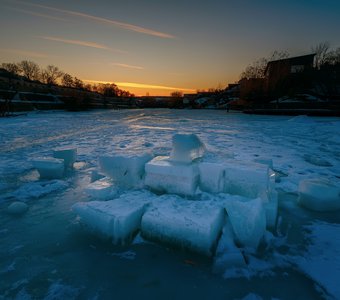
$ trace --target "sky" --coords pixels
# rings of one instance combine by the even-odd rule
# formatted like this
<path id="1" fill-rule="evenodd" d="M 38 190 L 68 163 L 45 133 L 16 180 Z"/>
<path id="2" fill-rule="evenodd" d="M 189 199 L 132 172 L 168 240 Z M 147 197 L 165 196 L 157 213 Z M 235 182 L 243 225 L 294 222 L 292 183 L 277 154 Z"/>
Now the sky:
<path id="1" fill-rule="evenodd" d="M 203 89 L 224 87 L 229 83 L 235 83 L 246 66 L 261 57 L 267 57 L 275 50 L 287 51 L 293 56 L 311 53 L 311 47 L 321 42 L 327 41 L 335 48 L 340 47 L 340 0 L 334 0 L 208 0 L 174 0 L 170 1 L 154 0 L 95 0 L 46 0 L 42 1 L 36 0 L 0 0 L 0 62 L 18 62 L 22 60 L 31 60 L 44 67 L 52 63 L 64 71 L 87 82 L 114 82 L 121 88 L 139 95 L 168 95 L 175 90 L 190 93 Z"/>

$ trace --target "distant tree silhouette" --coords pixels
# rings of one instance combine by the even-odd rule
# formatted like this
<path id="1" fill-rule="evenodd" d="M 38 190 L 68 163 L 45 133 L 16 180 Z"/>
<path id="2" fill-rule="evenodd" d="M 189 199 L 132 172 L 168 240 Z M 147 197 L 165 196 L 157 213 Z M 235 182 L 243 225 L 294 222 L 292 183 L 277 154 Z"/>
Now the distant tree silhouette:
<path id="1" fill-rule="evenodd" d="M 64 73 L 61 79 L 61 82 L 63 86 L 68 87 L 73 87 L 74 85 L 74 81 L 73 77 L 69 74 L 68 73 Z"/>
<path id="2" fill-rule="evenodd" d="M 73 86 L 74 88 L 83 89 L 84 87 L 84 82 L 78 78 L 76 77 L 75 76 L 73 82 Z"/>
<path id="3" fill-rule="evenodd" d="M 312 47 L 311 46 L 311 51 L 316 54 L 315 57 L 314 63 L 316 68 L 319 69 L 320 69 L 322 65 L 326 64 L 329 58 L 330 52 L 329 54 L 330 48 L 330 43 L 328 42 L 322 42 L 318 44 Z"/>
<path id="4" fill-rule="evenodd" d="M 40 78 L 40 70 L 39 66 L 34 62 L 32 61 L 22 60 L 18 65 L 19 70 L 20 74 L 21 74 L 29 80 L 39 80 Z"/>
<path id="5" fill-rule="evenodd" d="M 2 68 L 15 75 L 19 75 L 20 71 L 20 69 L 17 63 L 2 63 L 1 66 Z"/>
<path id="6" fill-rule="evenodd" d="M 64 73 L 57 67 L 53 65 L 48 65 L 41 73 L 41 75 L 43 82 L 50 85 L 54 85 L 56 84 L 58 79 L 63 76 Z"/>
<path id="7" fill-rule="evenodd" d="M 180 91 L 175 91 L 171 93 L 171 97 L 175 98 L 179 98 L 183 97 L 183 93 Z"/>

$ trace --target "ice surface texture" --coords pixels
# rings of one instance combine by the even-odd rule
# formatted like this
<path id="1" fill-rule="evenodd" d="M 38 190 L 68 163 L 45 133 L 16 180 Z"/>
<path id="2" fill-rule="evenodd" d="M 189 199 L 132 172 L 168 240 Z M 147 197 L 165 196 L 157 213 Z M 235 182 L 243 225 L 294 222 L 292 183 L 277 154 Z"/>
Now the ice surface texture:
<path id="1" fill-rule="evenodd" d="M 173 149 L 170 156 L 170 160 L 177 162 L 190 163 L 194 160 L 198 158 L 202 157 L 205 151 L 205 146 L 198 136 L 194 134 L 175 134 L 172 138 Z"/>
<path id="2" fill-rule="evenodd" d="M 195 201 L 185 200 L 175 196 L 163 196 L 143 215 L 141 227 L 143 237 L 153 240 L 177 246 L 178 247 L 187 249 L 204 254 L 209 256 L 213 254 L 216 244 L 224 223 L 225 213 L 223 208 L 214 206 L 203 201 Z"/>
<path id="3" fill-rule="evenodd" d="M 303 206 L 311 210 L 316 211 L 322 212 L 327 211 L 334 211 L 340 209 L 340 187 L 333 184 L 330 181 L 317 179 L 308 179 L 300 182 L 299 187 L 299 203 Z"/>
<path id="4" fill-rule="evenodd" d="M 145 170 L 145 165 L 148 161 L 152 159 L 152 155 L 147 153 L 146 154 L 140 155 L 125 156 L 121 155 L 113 156 L 103 156 L 99 158 L 99 162 L 101 170 L 104 174 L 110 177 L 119 185 L 128 188 L 141 186 Z"/>
<path id="5" fill-rule="evenodd" d="M 46 157 L 41 157 L 43 158 L 39 158 L 32 160 L 32 162 L 34 166 L 38 171 L 40 175 L 40 178 L 45 179 L 55 179 L 62 178 L 64 173 L 64 160 L 62 159 Z"/>
<path id="6" fill-rule="evenodd" d="M 89 184 L 85 189 L 85 193 L 97 200 L 107 200 L 111 198 L 111 200 L 116 193 L 115 192 L 114 186 L 112 182 L 109 178 L 105 177 L 101 179 L 100 179 Z"/>
<path id="7" fill-rule="evenodd" d="M 170 161 L 168 157 L 164 156 L 160 156 L 155 158 L 151 161 L 146 164 L 145 169 L 146 173 L 145 180 L 145 185 L 154 190 L 160 192 L 174 193 L 174 194 L 191 196 L 195 194 L 198 185 L 199 177 L 199 171 L 197 163 L 187 164 L 178 163 Z"/>

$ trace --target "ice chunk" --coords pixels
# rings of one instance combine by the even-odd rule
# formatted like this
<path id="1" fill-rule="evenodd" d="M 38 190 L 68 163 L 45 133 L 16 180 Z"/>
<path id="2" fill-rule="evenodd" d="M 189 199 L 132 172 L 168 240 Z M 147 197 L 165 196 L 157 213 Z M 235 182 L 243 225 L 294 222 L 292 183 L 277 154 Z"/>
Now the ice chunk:
<path id="1" fill-rule="evenodd" d="M 201 190 L 206 192 L 213 193 L 218 193 L 223 192 L 224 188 L 225 165 L 214 163 L 203 162 L 199 164 L 200 179 L 200 183 L 199 185 Z"/>
<path id="2" fill-rule="evenodd" d="M 237 163 L 234 162 L 227 165 L 225 171 L 225 177 L 224 192 L 231 194 L 238 195 L 250 198 L 256 198 L 265 194 L 269 190 L 270 186 L 269 187 L 270 170 L 268 166 L 262 164 L 254 163 L 250 162 L 246 164 L 241 162 Z"/>
<path id="3" fill-rule="evenodd" d="M 104 156 L 99 158 L 99 162 L 101 170 L 104 174 L 110 177 L 120 185 L 128 188 L 133 187 L 140 187 L 141 185 L 145 170 L 145 164 L 152 159 L 152 155 L 147 153 L 142 155 L 136 156 L 125 156 L 121 155 L 113 156 Z"/>
<path id="4" fill-rule="evenodd" d="M 247 201 L 229 201 L 225 202 L 225 205 L 233 231 L 238 242 L 247 247 L 251 247 L 256 249 L 265 232 L 266 228 L 266 216 L 264 207 L 262 199 L 254 199 Z"/>
<path id="5" fill-rule="evenodd" d="M 329 180 L 311 179 L 307 179 L 301 181 L 299 185 L 299 203 L 310 210 L 322 212 L 327 211 L 334 211 L 340 209 L 340 187 L 333 184 Z"/>
<path id="6" fill-rule="evenodd" d="M 140 228 L 141 219 L 152 195 L 148 193 L 136 192 L 132 192 L 124 195 L 117 199 L 108 201 L 100 201 L 80 202 L 75 204 L 72 208 L 74 212 L 80 216 L 82 222 L 94 231 L 112 239 L 115 244 L 123 244 L 131 240 L 133 236 Z"/>
<path id="7" fill-rule="evenodd" d="M 199 158 L 203 156 L 205 151 L 205 146 L 198 136 L 194 134 L 175 134 L 172 139 L 173 147 L 170 157 L 171 161 L 190 163 L 195 159 Z"/>
<path id="8" fill-rule="evenodd" d="M 246 265 L 243 255 L 239 248 L 235 246 L 234 239 L 234 234 L 229 220 L 227 219 L 225 226 L 224 226 L 222 234 L 217 246 L 216 255 L 214 261 L 214 271 L 220 273 L 224 272 L 227 269 L 234 267 L 238 268 L 239 267 L 245 267 Z"/>
<path id="9" fill-rule="evenodd" d="M 7 209 L 8 213 L 12 214 L 13 215 L 21 215 L 25 213 L 28 209 L 28 205 L 26 203 L 20 202 L 14 202 L 10 204 Z"/>
<path id="10" fill-rule="evenodd" d="M 60 148 L 55 150 L 54 149 L 53 156 L 56 158 L 65 160 L 64 161 L 64 163 L 65 169 L 69 168 L 73 168 L 73 164 L 75 163 L 77 156 L 77 149 L 75 148 Z"/>
<path id="11" fill-rule="evenodd" d="M 40 178 L 45 179 L 53 179 L 62 178 L 64 173 L 64 160 L 56 158 L 44 157 L 40 158 L 38 158 L 33 160 L 32 162 L 34 166 L 38 171 L 40 175 Z"/>
<path id="12" fill-rule="evenodd" d="M 105 177 L 106 176 L 100 173 L 96 170 L 92 170 L 91 173 L 91 183 L 101 179 Z"/>
<path id="13" fill-rule="evenodd" d="M 256 158 L 255 160 L 254 158 L 254 162 L 261 164 L 266 165 L 270 168 L 273 169 L 273 160 L 271 159 L 260 158 Z"/>
<path id="14" fill-rule="evenodd" d="M 278 193 L 274 190 L 273 190 L 269 192 L 269 201 L 265 201 L 264 203 L 266 218 L 266 224 L 268 228 L 274 229 L 276 225 L 276 223 L 278 212 Z"/>
<path id="15" fill-rule="evenodd" d="M 158 201 L 153 203 L 153 205 L 144 215 L 142 219 L 141 230 L 143 237 L 193 251 L 209 256 L 213 254 L 217 241 L 224 223 L 225 212 L 223 208 L 211 205 L 206 201 L 195 201 L 185 200 L 177 196 L 170 196 L 166 195 L 161 197 Z"/>
<path id="16" fill-rule="evenodd" d="M 145 180 L 145 185 L 149 187 L 154 190 L 161 192 L 173 193 L 181 195 L 186 195 L 190 196 L 195 194 L 198 185 L 199 177 L 199 171 L 197 163 L 187 164 L 183 164 L 179 163 L 171 162 L 168 157 L 164 156 L 162 157 L 160 156 L 155 158 L 151 161 L 146 164 L 145 169 L 146 173 Z"/>
<path id="17" fill-rule="evenodd" d="M 112 182 L 109 178 L 105 177 L 101 179 L 91 183 L 85 189 L 85 193 L 94 198 L 100 200 L 107 200 L 114 197 L 116 193 L 116 191 Z"/>

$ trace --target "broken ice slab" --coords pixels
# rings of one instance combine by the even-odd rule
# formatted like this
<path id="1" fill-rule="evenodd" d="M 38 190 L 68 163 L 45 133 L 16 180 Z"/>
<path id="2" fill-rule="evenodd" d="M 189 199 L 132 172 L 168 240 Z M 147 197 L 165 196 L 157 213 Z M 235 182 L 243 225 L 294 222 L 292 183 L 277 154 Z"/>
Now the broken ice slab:
<path id="1" fill-rule="evenodd" d="M 96 170 L 92 170 L 90 174 L 91 175 L 90 180 L 91 183 L 101 179 L 105 177 L 106 176 L 102 174 Z"/>
<path id="2" fill-rule="evenodd" d="M 169 160 L 169 157 L 164 156 L 160 156 L 155 158 L 146 164 L 145 169 L 146 174 L 145 177 L 145 185 L 153 190 L 160 192 L 172 193 L 182 195 L 191 196 L 195 194 L 198 185 L 199 177 L 199 171 L 197 163 L 186 164 L 176 163 Z"/>
<path id="3" fill-rule="evenodd" d="M 256 249 L 260 242 L 263 237 L 266 230 L 266 215 L 264 205 L 262 199 L 254 199 L 246 201 L 234 201 L 234 199 L 230 199 L 230 201 L 225 201 L 225 206 L 231 225 L 237 241 L 243 246 L 252 248 Z"/>
<path id="4" fill-rule="evenodd" d="M 203 156 L 205 152 L 205 146 L 198 136 L 194 134 L 175 134 L 172 139 L 172 144 L 173 148 L 170 157 L 171 161 L 179 162 L 190 163 L 194 160 Z"/>
<path id="5" fill-rule="evenodd" d="M 73 168 L 73 164 L 75 163 L 77 156 L 77 149 L 75 148 L 59 148 L 55 150 L 54 149 L 53 154 L 54 158 L 63 159 L 64 161 L 64 163 L 65 169 L 69 168 Z"/>
<path id="6" fill-rule="evenodd" d="M 215 163 L 202 162 L 199 165 L 200 181 L 199 186 L 201 190 L 206 192 L 213 193 L 219 193 L 223 192 L 224 188 L 225 174 L 225 170 L 226 166 L 221 164 Z"/>
<path id="7" fill-rule="evenodd" d="M 340 210 L 340 187 L 334 184 L 328 180 L 312 179 L 307 179 L 301 181 L 298 188 L 299 194 L 299 198 L 298 200 L 301 205 L 311 210 L 316 211 L 322 212 Z"/>
<path id="8" fill-rule="evenodd" d="M 276 178 L 271 179 L 273 175 L 269 167 L 266 165 L 250 162 L 249 163 L 237 162 L 233 162 L 235 161 L 226 164 L 225 173 L 225 177 L 224 192 L 235 195 L 238 195 L 254 199 L 260 196 L 264 197 L 268 191 L 272 188 L 272 182 Z"/>
<path id="9" fill-rule="evenodd" d="M 101 171 L 107 176 L 111 177 L 117 184 L 127 188 L 139 187 L 142 185 L 142 181 L 145 171 L 145 164 L 152 159 L 152 155 L 148 153 L 140 155 L 128 155 L 104 156 L 99 158 L 99 162 Z"/>
<path id="10" fill-rule="evenodd" d="M 85 189 L 84 192 L 93 198 L 99 200 L 107 200 L 111 198 L 111 199 L 116 195 L 116 191 L 114 187 L 114 185 L 110 179 L 106 177 L 105 177 L 101 179 L 93 182 L 88 185 Z"/>
<path id="11" fill-rule="evenodd" d="M 33 160 L 32 159 L 33 166 L 38 170 L 41 179 L 55 179 L 62 178 L 64 174 L 64 160 L 50 157 L 43 157 L 41 158 L 37 158 Z"/>
<path id="12" fill-rule="evenodd" d="M 192 201 L 183 199 L 177 196 L 164 195 L 159 198 L 158 201 L 153 203 L 151 208 L 143 215 L 141 226 L 141 233 L 144 238 L 200 253 L 209 256 L 213 255 L 214 251 L 224 223 L 225 211 L 222 207 L 213 206 L 209 202 L 203 201 Z"/>
<path id="13" fill-rule="evenodd" d="M 241 251 L 235 244 L 234 239 L 234 235 L 229 219 L 227 218 L 226 222 L 223 228 L 222 234 L 217 246 L 216 253 L 214 261 L 214 271 L 218 273 L 224 272 L 226 270 L 232 268 L 239 268 L 246 267 L 246 263 L 243 255 Z"/>
<path id="14" fill-rule="evenodd" d="M 141 219 L 149 202 L 149 200 L 152 196 L 148 193 L 138 192 L 133 192 L 122 195 L 119 199 L 107 201 L 101 201 L 79 202 L 73 205 L 72 209 L 80 218 L 81 222 L 88 226 L 93 231 L 103 236 L 112 238 L 114 244 L 124 244 L 131 241 L 135 233 L 140 229 Z"/>
<path id="15" fill-rule="evenodd" d="M 277 191 L 273 190 L 272 189 L 269 193 L 269 201 L 264 201 L 264 205 L 266 217 L 266 225 L 268 229 L 275 229 L 277 219 L 278 211 L 278 195 Z"/>

